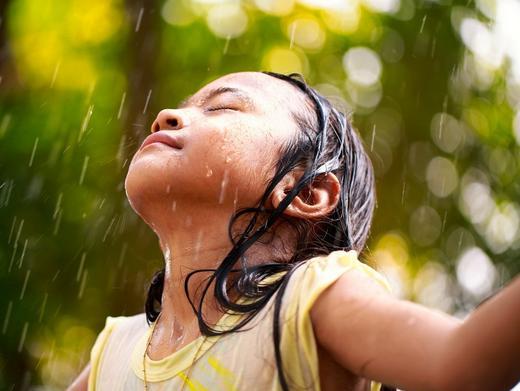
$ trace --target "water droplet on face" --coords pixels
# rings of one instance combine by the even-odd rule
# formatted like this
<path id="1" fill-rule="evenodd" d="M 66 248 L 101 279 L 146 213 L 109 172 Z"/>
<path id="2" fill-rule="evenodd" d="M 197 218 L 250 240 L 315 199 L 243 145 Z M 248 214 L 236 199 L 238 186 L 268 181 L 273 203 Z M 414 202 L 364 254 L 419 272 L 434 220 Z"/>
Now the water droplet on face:
<path id="1" fill-rule="evenodd" d="M 223 178 L 221 182 L 221 186 L 219 198 L 218 203 L 221 204 L 223 203 L 225 197 L 225 193 L 229 180 L 229 173 L 227 169 L 224 173 L 224 174 Z"/>
<path id="2" fill-rule="evenodd" d="M 225 163 L 230 163 L 232 160 L 230 156 L 227 156 L 225 160 Z"/>
<path id="3" fill-rule="evenodd" d="M 213 172 L 211 168 L 207 165 L 206 166 L 206 177 L 208 178 L 212 176 L 213 174 Z"/>

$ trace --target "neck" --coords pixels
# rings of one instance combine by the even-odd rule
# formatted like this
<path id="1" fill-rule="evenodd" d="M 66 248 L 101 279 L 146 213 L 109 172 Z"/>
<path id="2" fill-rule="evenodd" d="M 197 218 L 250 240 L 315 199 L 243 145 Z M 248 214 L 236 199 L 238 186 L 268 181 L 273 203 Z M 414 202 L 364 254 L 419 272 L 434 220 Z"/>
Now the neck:
<path id="1" fill-rule="evenodd" d="M 185 280 L 190 272 L 203 269 L 216 269 L 232 248 L 228 235 L 228 225 L 234 212 L 234 208 L 227 209 L 222 205 L 215 209 L 204 209 L 199 206 L 194 210 L 184 207 L 168 214 L 157 213 L 146 219 L 153 228 L 159 238 L 165 261 L 165 271 L 164 288 L 162 296 L 161 317 L 156 326 L 157 334 L 156 338 L 160 341 L 181 341 L 176 347 L 164 348 L 163 354 L 180 347 L 200 334 L 197 317 L 187 298 L 185 290 Z M 247 251 L 247 260 L 250 265 L 257 264 L 269 260 L 286 258 L 286 250 L 291 240 L 284 226 L 279 228 L 271 241 L 265 244 L 257 243 Z M 202 310 L 205 320 L 210 324 L 216 324 L 223 314 L 216 302 L 213 293 L 213 288 L 211 285 L 205 298 Z M 190 276 L 188 292 L 197 309 L 201 297 L 201 293 L 211 272 L 201 272 Z M 152 354 L 161 358 L 161 352 L 151 343 Z"/>
<path id="2" fill-rule="evenodd" d="M 196 317 L 186 295 L 185 288 L 185 280 L 190 272 L 203 269 L 215 269 L 231 249 L 232 245 L 227 236 L 227 229 L 232 214 L 231 210 L 206 210 L 188 211 L 183 207 L 184 212 L 155 219 L 154 229 L 159 238 L 165 261 L 165 271 L 164 288 L 162 296 L 161 322 L 167 323 L 174 321 L 185 329 L 196 325 Z M 200 299 L 200 292 L 211 272 L 201 272 L 190 276 L 188 292 L 191 299 L 197 307 Z M 217 321 L 219 316 L 212 294 L 207 294 L 203 308 L 205 317 L 210 321 Z"/>

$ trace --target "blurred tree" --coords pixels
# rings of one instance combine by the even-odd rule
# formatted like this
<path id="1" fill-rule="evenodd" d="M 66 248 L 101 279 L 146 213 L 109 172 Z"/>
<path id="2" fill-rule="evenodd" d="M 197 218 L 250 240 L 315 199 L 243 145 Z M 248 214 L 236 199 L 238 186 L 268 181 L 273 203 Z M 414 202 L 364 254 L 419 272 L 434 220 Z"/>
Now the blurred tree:
<path id="1" fill-rule="evenodd" d="M 461 316 L 520 271 L 520 147 L 520 52 L 513 38 L 519 34 L 520 5 L 512 0 L 488 2 L 385 0 L 333 1 L 301 0 L 257 0 L 251 1 L 167 0 L 148 3 L 136 0 L 78 0 L 74 2 L 21 0 L 0 2 L 0 222 L 0 314 L 0 389 L 63 389 L 87 361 L 90 348 L 107 315 L 131 314 L 142 311 L 144 295 L 152 273 L 162 265 L 161 254 L 152 231 L 134 214 L 124 196 L 124 178 L 130 159 L 160 108 L 171 107 L 209 81 L 229 72 L 249 70 L 297 71 L 352 116 L 372 158 L 377 177 L 378 207 L 365 261 L 375 264 L 389 278 L 396 295 Z"/>

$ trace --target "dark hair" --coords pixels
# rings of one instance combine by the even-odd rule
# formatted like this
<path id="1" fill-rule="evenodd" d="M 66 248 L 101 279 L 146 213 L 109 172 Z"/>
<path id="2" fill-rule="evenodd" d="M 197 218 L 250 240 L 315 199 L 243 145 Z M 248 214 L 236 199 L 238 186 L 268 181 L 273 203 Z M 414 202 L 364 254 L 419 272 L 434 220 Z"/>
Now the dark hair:
<path id="1" fill-rule="evenodd" d="M 292 112 L 300 131 L 298 136 L 282 149 L 280 159 L 275 168 L 275 174 L 256 206 L 239 210 L 231 217 L 228 232 L 233 247 L 216 269 L 192 271 L 185 279 L 185 293 L 197 317 L 201 333 L 208 336 L 220 335 L 237 331 L 250 322 L 274 295 L 273 339 L 278 376 L 282 389 L 289 390 L 288 382 L 284 374 L 280 346 L 280 315 L 282 298 L 292 273 L 307 260 L 318 255 L 328 255 L 331 251 L 353 249 L 359 252 L 363 250 L 369 233 L 375 202 L 374 178 L 372 164 L 363 147 L 360 139 L 345 115 L 333 107 L 329 101 L 312 88 L 308 86 L 298 74 L 285 75 L 269 72 L 263 72 L 268 75 L 286 81 L 304 93 L 308 112 Z M 329 172 L 335 173 L 341 185 L 341 194 L 338 204 L 330 215 L 320 221 L 309 221 L 282 216 L 283 212 L 295 197 L 311 185 L 316 178 Z M 296 235 L 296 247 L 290 259 L 272 259 L 255 266 L 248 266 L 244 254 L 265 233 L 273 233 L 273 225 L 280 220 L 286 221 L 294 228 Z M 244 314 L 242 320 L 231 329 L 222 331 L 212 328 L 204 319 L 202 308 L 203 301 L 212 283 L 214 283 L 214 295 L 222 309 Z M 159 315 L 164 281 L 164 269 L 154 275 L 145 304 L 146 316 L 149 323 L 155 321 Z M 286 174 L 295 169 L 304 170 L 301 178 L 275 209 L 266 208 L 266 203 L 273 190 Z M 196 273 L 211 272 L 202 289 L 200 297 L 196 303 L 188 292 L 189 280 Z M 241 233 L 235 234 L 233 228 L 238 219 L 251 214 L 248 225 Z M 241 296 L 251 300 L 239 303 L 230 299 L 228 292 L 232 288 Z M 266 277 L 275 275 L 280 272 L 287 272 L 269 284 L 261 283 Z"/>

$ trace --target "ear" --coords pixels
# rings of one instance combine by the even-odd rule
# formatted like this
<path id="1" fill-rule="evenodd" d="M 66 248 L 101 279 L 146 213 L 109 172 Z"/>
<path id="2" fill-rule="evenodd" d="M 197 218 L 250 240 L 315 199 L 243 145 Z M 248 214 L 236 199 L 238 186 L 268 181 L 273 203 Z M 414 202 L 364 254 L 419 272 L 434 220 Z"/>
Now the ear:
<path id="1" fill-rule="evenodd" d="M 313 182 L 303 189 L 293 200 L 289 205 L 284 212 L 285 215 L 305 219 L 319 219 L 331 213 L 336 207 L 339 201 L 341 186 L 339 181 L 336 175 L 332 173 L 327 173 L 317 177 Z M 270 200 L 275 209 L 296 184 L 302 173 L 298 173 L 293 171 L 287 175 L 280 181 L 271 194 Z"/>

